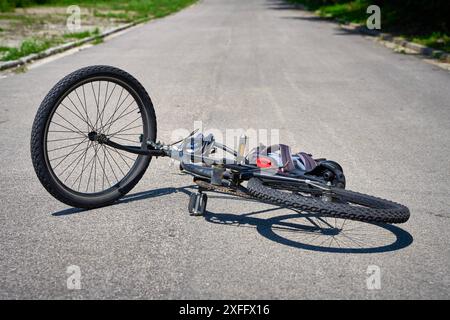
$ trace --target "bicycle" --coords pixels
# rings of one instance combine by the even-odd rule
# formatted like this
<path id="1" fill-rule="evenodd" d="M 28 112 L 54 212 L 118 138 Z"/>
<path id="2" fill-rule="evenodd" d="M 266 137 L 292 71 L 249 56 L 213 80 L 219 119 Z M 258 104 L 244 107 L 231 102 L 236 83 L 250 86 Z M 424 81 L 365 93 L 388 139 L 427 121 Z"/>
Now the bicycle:
<path id="1" fill-rule="evenodd" d="M 144 88 L 133 76 L 122 70 L 109 66 L 89 66 L 71 73 L 58 82 L 47 95 L 41 104 L 34 120 L 31 137 L 31 155 L 35 171 L 44 188 L 58 200 L 70 206 L 89 209 L 110 205 L 125 195 L 139 182 L 153 157 L 167 157 L 180 162 L 180 170 L 192 176 L 199 189 L 189 197 L 188 211 L 193 215 L 205 215 L 208 191 L 220 192 L 330 217 L 377 223 L 405 223 L 411 214 L 406 206 L 387 200 L 347 190 L 343 168 L 337 162 L 325 159 L 315 159 L 309 154 L 302 152 L 293 154 L 287 145 L 261 146 L 246 154 L 247 138 L 241 137 L 238 150 L 234 150 L 216 141 L 212 135 L 207 136 L 193 131 L 188 137 L 171 144 L 156 142 L 157 123 L 152 101 Z M 232 157 L 216 157 L 220 152 Z"/>

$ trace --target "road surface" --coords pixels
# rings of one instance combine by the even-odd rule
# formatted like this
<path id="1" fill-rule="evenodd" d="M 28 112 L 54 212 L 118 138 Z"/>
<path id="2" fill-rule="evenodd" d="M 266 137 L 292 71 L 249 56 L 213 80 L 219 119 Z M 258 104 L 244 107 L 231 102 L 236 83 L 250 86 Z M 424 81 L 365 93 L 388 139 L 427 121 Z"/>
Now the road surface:
<path id="1" fill-rule="evenodd" d="M 315 19 L 276 0 L 204 0 L 180 13 L 141 26 L 101 44 L 38 66 L 24 73 L 0 79 L 0 226 L 0 298 L 149 298 L 153 299 L 242 298 L 308 299 L 317 298 L 450 298 L 450 292 L 450 185 L 450 74 L 415 57 L 395 53 L 371 40 L 339 29 L 335 24 Z M 391 199 L 409 205 L 412 218 L 405 224 L 394 227 L 354 224 L 362 231 L 352 239 L 342 240 L 339 246 L 325 235 L 306 226 L 312 222 L 296 212 L 267 205 L 210 194 L 207 217 L 190 217 L 187 212 L 188 195 L 192 188 L 192 180 L 170 167 L 165 159 L 153 160 L 143 179 L 124 201 L 113 206 L 87 211 L 72 209 L 52 198 L 39 183 L 32 168 L 29 147 L 30 130 L 35 113 L 44 96 L 57 80 L 75 69 L 91 64 L 109 64 L 125 69 L 142 82 L 152 96 L 158 119 L 158 136 L 166 142 L 177 128 L 193 129 L 194 121 L 202 121 L 204 128 L 221 130 L 243 128 L 278 129 L 281 141 L 301 150 L 339 161 L 344 166 L 349 188 Z M 81 290 L 69 290 L 67 267 L 77 265 L 81 273 Z"/>

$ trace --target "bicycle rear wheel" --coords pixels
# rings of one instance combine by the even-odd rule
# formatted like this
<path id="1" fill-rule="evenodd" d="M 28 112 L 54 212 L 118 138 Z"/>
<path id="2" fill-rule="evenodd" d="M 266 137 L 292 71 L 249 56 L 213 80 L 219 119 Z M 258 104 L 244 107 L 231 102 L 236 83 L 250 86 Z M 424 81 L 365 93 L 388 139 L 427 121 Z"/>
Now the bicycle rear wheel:
<path id="1" fill-rule="evenodd" d="M 131 190 L 141 178 L 149 165 L 151 157 L 131 154 L 110 147 L 97 141 L 94 137 L 101 134 L 119 143 L 144 148 L 147 140 L 156 141 L 156 118 L 151 100 L 144 88 L 134 77 L 122 70 L 108 66 L 90 66 L 71 73 L 56 84 L 41 103 L 34 122 L 31 137 L 31 155 L 35 171 L 41 183 L 55 198 L 71 206 L 83 208 L 92 208 L 109 205 Z"/>
<path id="2" fill-rule="evenodd" d="M 407 207 L 391 201 L 367 195 L 344 189 L 331 187 L 330 190 L 325 192 L 324 189 L 313 187 L 310 185 L 296 185 L 271 181 L 263 181 L 257 178 L 251 178 L 248 182 L 247 187 L 251 195 L 259 199 L 278 205 L 297 208 L 303 211 L 313 212 L 325 216 L 367 222 L 394 223 L 404 223 L 409 219 L 410 213 Z"/>

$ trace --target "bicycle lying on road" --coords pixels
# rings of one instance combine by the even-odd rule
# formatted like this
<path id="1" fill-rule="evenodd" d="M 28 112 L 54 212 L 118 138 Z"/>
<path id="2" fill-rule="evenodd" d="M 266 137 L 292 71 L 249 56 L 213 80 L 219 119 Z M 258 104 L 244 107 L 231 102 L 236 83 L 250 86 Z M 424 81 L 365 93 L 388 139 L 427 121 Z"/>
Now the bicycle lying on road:
<path id="1" fill-rule="evenodd" d="M 180 170 L 191 175 L 198 186 L 198 191 L 191 194 L 188 207 L 189 212 L 194 215 L 204 215 L 207 203 L 207 191 L 215 191 L 314 213 L 324 216 L 368 222 L 403 223 L 409 219 L 409 209 L 401 204 L 345 189 L 346 183 L 342 167 L 337 162 L 324 159 L 315 159 L 309 154 L 302 152 L 292 154 L 290 147 L 282 144 L 267 147 L 262 145 L 245 154 L 247 137 L 241 137 L 238 150 L 234 150 L 216 141 L 213 136 L 195 132 L 176 143 L 168 144 L 157 142 L 156 137 L 157 129 L 155 113 L 151 99 L 145 89 L 134 77 L 122 70 L 108 66 L 90 66 L 71 73 L 58 82 L 47 95 L 39 108 L 33 125 L 31 139 L 31 154 L 34 168 L 39 179 L 48 192 L 63 203 L 80 208 L 95 208 L 112 204 L 130 191 L 142 177 L 153 157 L 167 157 L 180 161 Z"/>

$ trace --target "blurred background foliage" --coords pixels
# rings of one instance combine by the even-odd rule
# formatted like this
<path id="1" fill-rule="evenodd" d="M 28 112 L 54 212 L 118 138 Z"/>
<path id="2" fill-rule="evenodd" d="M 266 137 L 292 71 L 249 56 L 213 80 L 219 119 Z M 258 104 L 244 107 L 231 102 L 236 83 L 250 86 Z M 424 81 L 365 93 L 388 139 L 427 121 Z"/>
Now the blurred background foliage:
<path id="1" fill-rule="evenodd" d="M 450 52 L 450 0 L 337 0 L 288 0 L 289 2 L 305 5 L 308 9 L 316 11 L 319 15 L 337 19 L 342 22 L 347 22 L 364 23 L 369 15 L 366 12 L 368 6 L 374 4 L 379 6 L 381 10 L 381 24 L 382 32 L 389 32 L 406 38 L 422 44 Z"/>
<path id="2" fill-rule="evenodd" d="M 351 1 L 345 0 L 291 0 L 291 2 L 301 3 L 313 10 L 319 10 L 325 13 L 327 12 L 338 18 L 353 18 L 355 19 L 367 17 L 366 8 L 373 3 L 381 7 L 383 28 L 399 30 L 403 32 L 416 33 L 425 33 L 431 31 L 429 30 L 450 33 L 450 0 L 373 0 L 369 1 L 365 0 L 355 0 Z"/>

